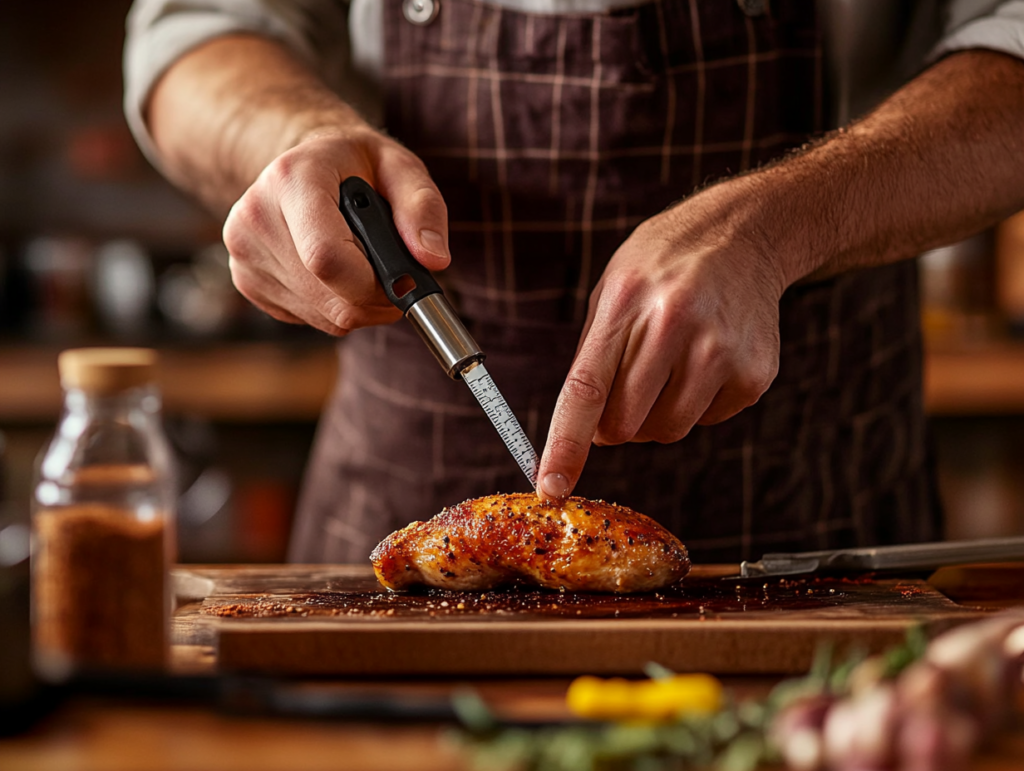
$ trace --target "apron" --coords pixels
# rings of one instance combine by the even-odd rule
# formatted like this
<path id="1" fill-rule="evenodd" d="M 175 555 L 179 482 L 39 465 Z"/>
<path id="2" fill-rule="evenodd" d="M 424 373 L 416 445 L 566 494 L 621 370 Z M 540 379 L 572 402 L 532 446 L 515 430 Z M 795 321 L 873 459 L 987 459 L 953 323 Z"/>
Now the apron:
<path id="1" fill-rule="evenodd" d="M 487 367 L 538 451 L 543 448 L 553 408 L 576 348 L 589 296 L 608 260 L 634 227 L 703 184 L 768 162 L 822 128 L 822 64 L 813 0 L 773 0 L 766 13 L 748 16 L 734 0 L 665 0 L 602 15 L 536 15 L 465 0 L 441 0 L 438 16 L 423 26 L 404 19 L 401 0 L 385 0 L 385 91 L 387 130 L 424 160 L 448 204 L 453 264 L 437 278 L 487 356 Z M 941 533 L 921 397 L 921 353 L 915 264 L 906 262 L 788 289 L 781 301 L 781 354 L 779 376 L 758 403 L 718 426 L 697 427 L 679 443 L 594 447 L 574 493 L 627 505 L 658 520 L 685 541 L 695 562 L 733 562 L 765 553 L 936 539 Z M 357 331 L 340 343 L 339 381 L 319 427 L 298 512 L 290 559 L 305 562 L 362 562 L 385 534 L 472 496 L 528 490 L 529 485 L 466 386 L 449 379 L 405 321 Z"/>

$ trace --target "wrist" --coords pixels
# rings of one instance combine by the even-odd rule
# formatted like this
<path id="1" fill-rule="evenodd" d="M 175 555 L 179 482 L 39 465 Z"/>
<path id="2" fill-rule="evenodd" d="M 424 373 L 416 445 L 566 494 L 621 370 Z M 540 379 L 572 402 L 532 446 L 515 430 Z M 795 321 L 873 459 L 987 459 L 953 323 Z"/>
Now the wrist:
<path id="1" fill-rule="evenodd" d="M 338 104 L 329 109 L 314 110 L 295 115 L 289 126 L 288 137 L 288 149 L 308 141 L 320 139 L 339 139 L 364 142 L 375 142 L 382 138 L 382 134 L 371 126 L 353 109 L 339 100 Z"/>
<path id="2" fill-rule="evenodd" d="M 815 177 L 813 163 L 805 163 L 807 156 L 802 156 L 736 179 L 742 184 L 741 221 L 743 234 L 762 254 L 764 261 L 771 265 L 783 290 L 797 283 L 818 278 L 833 258 L 839 237 L 835 214 L 829 208 L 836 198 L 826 191 L 830 180 Z"/>
<path id="3" fill-rule="evenodd" d="M 792 221 L 792 209 L 775 201 L 780 192 L 773 182 L 762 178 L 761 171 L 725 180 L 706 189 L 688 199 L 674 210 L 696 222 L 703 222 L 714 240 L 731 246 L 730 251 L 744 258 L 744 263 L 736 267 L 754 276 L 780 298 L 789 286 L 804 277 L 808 250 L 795 233 Z M 692 229 L 681 223 L 678 232 L 686 233 L 688 239 L 692 238 Z"/>

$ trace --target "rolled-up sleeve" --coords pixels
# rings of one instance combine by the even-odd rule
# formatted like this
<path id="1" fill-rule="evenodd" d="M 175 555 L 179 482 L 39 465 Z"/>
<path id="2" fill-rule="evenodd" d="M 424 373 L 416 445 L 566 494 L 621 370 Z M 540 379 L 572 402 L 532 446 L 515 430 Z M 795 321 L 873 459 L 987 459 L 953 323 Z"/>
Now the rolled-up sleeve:
<path id="1" fill-rule="evenodd" d="M 1024 59 L 1024 0 L 1012 0 L 1004 2 L 993 2 L 989 0 L 960 0 L 948 6 L 944 35 L 932 53 L 931 59 L 966 49 L 986 49 L 1000 52 Z"/>
<path id="2" fill-rule="evenodd" d="M 124 83 L 124 110 L 127 122 L 141 149 L 154 165 L 160 165 L 143 114 L 153 86 L 170 66 L 188 51 L 216 37 L 237 33 L 259 34 L 279 41 L 317 70 L 322 70 L 324 58 L 316 48 L 316 43 L 309 29 L 317 27 L 345 31 L 346 4 L 331 2 L 286 2 L 281 0 L 135 0 L 127 18 L 125 47 L 123 57 Z M 347 35 L 343 33 L 335 38 L 339 45 L 347 47 Z"/>

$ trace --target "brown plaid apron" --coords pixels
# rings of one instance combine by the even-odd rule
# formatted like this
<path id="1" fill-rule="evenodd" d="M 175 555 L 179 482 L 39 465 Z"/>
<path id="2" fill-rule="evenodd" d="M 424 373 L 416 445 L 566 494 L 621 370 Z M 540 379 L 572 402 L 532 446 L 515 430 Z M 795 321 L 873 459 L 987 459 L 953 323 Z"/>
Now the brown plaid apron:
<path id="1" fill-rule="evenodd" d="M 401 0 L 385 0 L 387 129 L 424 159 L 449 205 L 453 266 L 438 277 L 488 356 L 488 367 L 537 449 L 542 449 L 555 400 L 574 354 L 589 294 L 611 256 L 636 225 L 706 182 L 773 159 L 821 128 L 821 62 L 813 0 L 773 0 L 766 14 L 748 17 L 734 0 L 664 0 L 604 15 L 538 15 L 510 11 L 471 0 L 440 0 L 440 14 L 425 27 L 403 19 Z M 700 427 L 675 445 L 637 444 L 593 449 L 576 493 L 624 503 L 661 521 L 685 540 L 697 562 L 736 560 L 771 551 L 920 540 L 938 537 L 938 509 L 931 478 L 921 401 L 920 348 L 915 266 L 907 263 L 792 288 L 781 300 L 781 367 L 775 383 L 756 405 L 718 426 Z M 302 561 L 361 561 L 389 531 L 469 497 L 529 489 L 526 481 L 465 386 L 449 380 L 406 323 L 356 332 L 341 344 L 340 383 L 318 431 L 290 557 Z"/>

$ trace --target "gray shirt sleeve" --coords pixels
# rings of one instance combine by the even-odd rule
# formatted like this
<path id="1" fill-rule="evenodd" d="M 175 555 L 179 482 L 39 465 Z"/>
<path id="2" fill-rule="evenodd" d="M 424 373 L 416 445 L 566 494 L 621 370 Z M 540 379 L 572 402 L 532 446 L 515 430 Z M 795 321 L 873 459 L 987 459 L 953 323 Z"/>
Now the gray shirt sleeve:
<path id="1" fill-rule="evenodd" d="M 1024 59 L 1024 0 L 959 0 L 951 3 L 947 11 L 944 36 L 932 53 L 932 59 L 960 50 L 979 48 L 1001 52 Z"/>
<path id="2" fill-rule="evenodd" d="M 348 57 L 347 4 L 325 0 L 135 0 L 127 18 L 126 41 L 123 55 L 124 75 L 124 110 L 128 124 L 139 146 L 154 165 L 160 166 L 151 137 L 143 119 L 143 114 L 151 89 L 170 65 L 187 52 L 216 37 L 234 33 L 253 33 L 280 41 L 329 82 L 337 83 Z"/>

